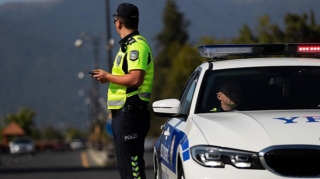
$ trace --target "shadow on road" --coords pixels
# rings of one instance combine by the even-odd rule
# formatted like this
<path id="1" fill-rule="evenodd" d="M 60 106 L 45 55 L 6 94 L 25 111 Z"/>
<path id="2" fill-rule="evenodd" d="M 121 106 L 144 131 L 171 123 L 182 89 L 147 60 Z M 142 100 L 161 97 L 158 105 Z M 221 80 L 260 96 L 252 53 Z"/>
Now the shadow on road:
<path id="1" fill-rule="evenodd" d="M 78 167 L 59 167 L 51 168 L 53 167 L 35 168 L 28 168 L 25 167 L 21 168 L 17 168 L 11 169 L 13 168 L 8 169 L 4 168 L 0 169 L 0 174 L 12 174 L 31 173 L 39 173 L 58 172 L 80 172 L 97 171 L 109 171 L 118 170 L 118 168 L 116 167 L 92 167 L 88 168 Z M 146 170 L 153 170 L 153 167 L 146 167 Z"/>

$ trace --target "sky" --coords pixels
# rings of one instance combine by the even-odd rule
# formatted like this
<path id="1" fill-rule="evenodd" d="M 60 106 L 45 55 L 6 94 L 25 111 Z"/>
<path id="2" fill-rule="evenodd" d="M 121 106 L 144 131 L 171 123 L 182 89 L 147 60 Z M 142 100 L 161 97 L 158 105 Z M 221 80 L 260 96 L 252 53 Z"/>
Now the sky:
<path id="1" fill-rule="evenodd" d="M 0 0 L 0 5 L 8 2 L 26 2 L 39 1 L 49 1 L 47 0 Z"/>

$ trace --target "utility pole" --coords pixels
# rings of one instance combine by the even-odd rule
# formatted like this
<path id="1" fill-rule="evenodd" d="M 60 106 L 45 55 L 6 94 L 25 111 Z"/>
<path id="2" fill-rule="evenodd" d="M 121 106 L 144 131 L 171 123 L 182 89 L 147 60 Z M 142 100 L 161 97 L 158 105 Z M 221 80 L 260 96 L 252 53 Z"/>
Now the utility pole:
<path id="1" fill-rule="evenodd" d="M 109 0 L 105 0 L 106 10 L 106 34 L 107 32 L 106 38 L 107 38 L 106 40 L 107 44 L 106 48 L 107 52 L 108 71 L 111 72 L 112 66 L 112 47 L 114 43 L 114 41 L 111 37 L 110 20 L 111 16 L 110 18 L 110 5 Z"/>
<path id="2" fill-rule="evenodd" d="M 112 48 L 114 44 L 114 41 L 111 36 L 111 30 L 110 25 L 111 27 L 110 21 L 111 17 L 110 16 L 110 5 L 109 1 L 111 0 L 105 0 L 105 4 L 106 20 L 106 39 L 107 47 L 106 45 L 107 54 L 107 58 L 108 70 L 111 74 L 112 70 Z M 111 144 L 108 148 L 108 152 L 109 154 L 113 154 L 114 152 L 114 146 L 112 145 Z M 108 115 L 107 119 L 110 120 L 111 120 L 112 117 L 111 112 L 112 111 L 108 110 Z M 115 161 L 115 159 L 109 157 L 108 160 L 109 161 Z M 109 155 L 107 156 L 112 156 L 113 155 Z"/>
<path id="3" fill-rule="evenodd" d="M 101 107 L 99 100 L 100 98 L 100 93 L 99 84 L 96 80 L 92 79 L 91 80 L 93 85 L 90 91 L 90 101 L 88 104 L 92 105 L 91 122 L 92 123 L 93 131 L 94 138 L 98 138 L 93 140 L 93 144 L 97 143 L 98 150 L 101 150 L 102 146 L 101 145 L 100 128 L 95 127 L 101 123 L 100 119 L 102 118 Z M 99 48 L 100 42 L 99 42 L 102 35 L 97 35 L 89 33 L 82 32 L 79 39 L 75 41 L 75 46 L 80 49 L 83 45 L 85 40 L 86 41 L 92 41 L 93 48 L 94 62 L 94 69 L 98 69 L 99 67 L 99 52 L 100 54 Z"/>
<path id="4" fill-rule="evenodd" d="M 112 37 L 111 36 L 111 30 L 110 25 L 111 27 L 110 21 L 111 17 L 110 16 L 110 0 L 105 0 L 105 4 L 106 20 L 106 39 L 107 47 L 106 45 L 107 54 L 107 58 L 108 70 L 111 74 L 112 70 L 112 48 L 114 44 L 114 41 Z M 112 111 L 108 110 L 108 119 L 111 119 L 111 112 Z"/>
<path id="5" fill-rule="evenodd" d="M 83 46 L 85 41 L 92 41 L 93 48 L 94 62 L 94 69 L 98 69 L 99 67 L 99 42 L 101 35 L 95 35 L 90 33 L 82 32 L 79 39 L 75 41 L 75 47 L 80 48 Z M 90 95 L 90 100 L 92 100 L 88 103 L 92 102 L 92 114 L 91 121 L 94 122 L 99 118 L 101 111 L 99 101 L 100 95 L 99 84 L 96 80 L 92 80 L 92 87 Z"/>
<path id="6" fill-rule="evenodd" d="M 100 119 L 98 118 L 101 111 L 100 108 L 99 100 L 100 96 L 100 89 L 99 84 L 96 80 L 92 80 L 93 82 L 93 93 L 94 117 L 97 122 Z M 99 67 L 99 36 L 93 35 L 92 38 L 93 38 L 92 41 L 94 49 L 93 51 L 94 55 L 94 69 L 98 69 Z"/>

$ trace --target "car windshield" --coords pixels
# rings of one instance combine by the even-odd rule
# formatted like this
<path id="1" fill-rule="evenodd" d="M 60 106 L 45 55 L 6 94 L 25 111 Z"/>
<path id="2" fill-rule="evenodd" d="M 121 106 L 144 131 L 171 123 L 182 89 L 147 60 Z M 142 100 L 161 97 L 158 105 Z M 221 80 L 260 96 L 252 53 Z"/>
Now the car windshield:
<path id="1" fill-rule="evenodd" d="M 31 143 L 31 140 L 30 139 L 20 138 L 19 139 L 15 139 L 14 142 L 15 143 Z"/>
<path id="2" fill-rule="evenodd" d="M 239 84 L 241 89 L 241 101 L 237 110 L 276 110 L 299 109 L 320 109 L 320 85 L 319 81 L 320 77 L 320 67 L 302 67 L 292 66 L 286 67 L 261 67 L 208 71 L 206 72 L 198 102 L 196 113 L 204 113 L 209 112 L 214 108 L 220 106 L 220 102 L 217 98 L 217 93 L 220 85 L 226 81 L 231 81 Z"/>

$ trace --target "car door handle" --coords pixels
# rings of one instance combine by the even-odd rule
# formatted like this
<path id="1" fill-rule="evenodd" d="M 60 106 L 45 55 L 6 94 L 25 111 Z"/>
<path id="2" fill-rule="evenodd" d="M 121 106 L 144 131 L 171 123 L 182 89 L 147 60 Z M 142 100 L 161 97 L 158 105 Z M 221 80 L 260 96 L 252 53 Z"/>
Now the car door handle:
<path id="1" fill-rule="evenodd" d="M 164 131 L 164 136 L 170 136 L 170 132 L 166 131 Z"/>
<path id="2" fill-rule="evenodd" d="M 163 132 L 163 135 L 166 136 L 170 136 L 170 132 L 165 130 L 165 125 L 163 125 L 160 127 Z"/>

